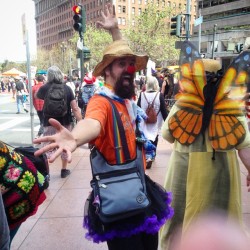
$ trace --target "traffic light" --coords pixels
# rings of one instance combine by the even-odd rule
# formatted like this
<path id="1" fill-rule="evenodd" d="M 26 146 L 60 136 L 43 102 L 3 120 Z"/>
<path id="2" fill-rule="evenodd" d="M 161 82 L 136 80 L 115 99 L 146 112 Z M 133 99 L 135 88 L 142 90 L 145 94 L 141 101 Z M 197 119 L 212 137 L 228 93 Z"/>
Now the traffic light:
<path id="1" fill-rule="evenodd" d="M 239 44 L 235 45 L 235 48 L 238 53 L 241 53 L 243 50 L 243 43 L 237 43 Z"/>
<path id="2" fill-rule="evenodd" d="M 175 36 L 180 37 L 181 33 L 181 15 L 177 15 L 177 16 L 171 18 L 171 27 L 170 25 L 171 29 L 170 34 L 171 36 Z"/>
<path id="3" fill-rule="evenodd" d="M 186 26 L 186 16 L 185 14 L 181 14 L 180 17 L 180 37 L 186 37 L 186 31 L 187 33 Z"/>
<path id="4" fill-rule="evenodd" d="M 88 48 L 85 46 L 83 46 L 83 57 L 85 60 L 89 60 L 91 57 L 91 53 L 89 49 L 90 48 Z"/>
<path id="5" fill-rule="evenodd" d="M 73 5 L 73 9 L 74 13 L 75 13 L 73 17 L 74 23 L 73 25 L 74 29 L 80 33 L 83 31 L 83 9 L 81 5 L 79 4 L 74 6 Z"/>

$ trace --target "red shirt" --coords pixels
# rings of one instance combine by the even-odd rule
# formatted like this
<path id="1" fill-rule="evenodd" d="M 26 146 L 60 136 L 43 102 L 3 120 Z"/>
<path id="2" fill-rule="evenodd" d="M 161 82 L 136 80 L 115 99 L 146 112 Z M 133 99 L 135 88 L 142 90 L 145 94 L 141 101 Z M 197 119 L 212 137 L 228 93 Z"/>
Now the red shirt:
<path id="1" fill-rule="evenodd" d="M 35 97 L 37 92 L 42 85 L 43 87 L 43 82 L 38 82 L 37 84 L 32 87 L 32 92 L 33 104 L 35 108 L 37 111 L 41 111 L 43 110 L 44 100 L 40 99 L 39 99 Z"/>

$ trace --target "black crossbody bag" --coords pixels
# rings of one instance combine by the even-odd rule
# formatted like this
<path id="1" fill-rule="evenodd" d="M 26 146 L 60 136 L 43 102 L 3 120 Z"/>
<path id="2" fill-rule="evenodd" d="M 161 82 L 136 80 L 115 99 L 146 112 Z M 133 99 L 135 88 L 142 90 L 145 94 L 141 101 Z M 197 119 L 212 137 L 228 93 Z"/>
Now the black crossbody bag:
<path id="1" fill-rule="evenodd" d="M 145 211 L 150 204 L 146 189 L 144 168 L 143 164 L 142 145 L 137 145 L 137 155 L 135 159 L 131 160 L 126 140 L 124 128 L 118 111 L 112 100 L 110 98 L 106 98 L 112 106 L 114 128 L 118 129 L 121 140 L 121 145 L 117 144 L 118 139 L 115 132 L 114 135 L 115 146 L 118 154 L 121 146 L 126 160 L 126 163 L 114 165 L 110 165 L 99 151 L 95 147 L 91 150 L 90 159 L 93 178 L 91 182 L 91 186 L 93 190 L 94 200 L 92 204 L 96 207 L 96 212 L 100 219 L 104 223 L 109 223 L 136 215 Z"/>

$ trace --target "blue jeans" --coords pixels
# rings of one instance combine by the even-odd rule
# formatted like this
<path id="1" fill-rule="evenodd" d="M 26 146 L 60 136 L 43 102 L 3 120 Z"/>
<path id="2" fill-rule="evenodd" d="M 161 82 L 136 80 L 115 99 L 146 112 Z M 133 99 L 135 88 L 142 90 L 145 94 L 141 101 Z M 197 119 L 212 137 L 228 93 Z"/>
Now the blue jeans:
<path id="1" fill-rule="evenodd" d="M 25 110 L 26 108 L 26 106 L 22 95 L 17 95 L 16 99 L 17 105 L 17 111 L 20 112 L 20 106 L 22 105 Z"/>

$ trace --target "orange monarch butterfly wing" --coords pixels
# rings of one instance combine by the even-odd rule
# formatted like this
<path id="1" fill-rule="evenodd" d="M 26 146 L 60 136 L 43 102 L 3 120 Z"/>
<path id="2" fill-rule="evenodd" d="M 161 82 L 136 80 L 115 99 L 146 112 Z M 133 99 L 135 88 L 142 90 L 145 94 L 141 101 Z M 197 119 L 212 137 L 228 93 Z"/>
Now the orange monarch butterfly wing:
<path id="1" fill-rule="evenodd" d="M 245 138 L 246 132 L 244 127 L 240 121 L 238 120 L 236 116 L 232 115 L 219 115 L 213 114 L 211 120 L 210 119 L 209 132 L 209 140 L 211 141 L 212 147 L 216 150 L 228 150 L 232 149 L 237 145 L 241 143 Z"/>
<path id="2" fill-rule="evenodd" d="M 176 140 L 182 144 L 187 145 L 192 144 L 200 133 L 202 124 L 202 108 L 204 104 L 203 88 L 206 83 L 204 67 L 199 54 L 197 50 L 193 44 L 188 41 L 182 42 L 182 47 L 180 55 L 180 87 L 181 91 L 175 97 L 176 101 L 176 105 L 180 110 L 175 113 L 169 120 L 169 128 L 172 135 Z"/>
<path id="3" fill-rule="evenodd" d="M 244 140 L 246 132 L 244 127 L 241 122 L 237 118 L 237 116 L 244 116 L 244 101 L 243 99 L 246 92 L 246 87 L 249 82 L 250 56 L 250 51 L 245 51 L 238 56 L 232 63 L 227 70 L 222 78 L 219 85 L 214 104 L 214 111 L 212 117 L 210 121 L 209 130 L 209 139 L 212 143 L 212 147 L 216 150 L 228 150 L 233 148 Z"/>
<path id="4" fill-rule="evenodd" d="M 172 135 L 178 142 L 184 145 L 188 145 L 192 144 L 200 133 L 202 122 L 202 115 L 200 111 L 195 112 L 192 110 L 184 109 L 182 109 L 178 111 L 169 119 L 169 128 Z"/>

